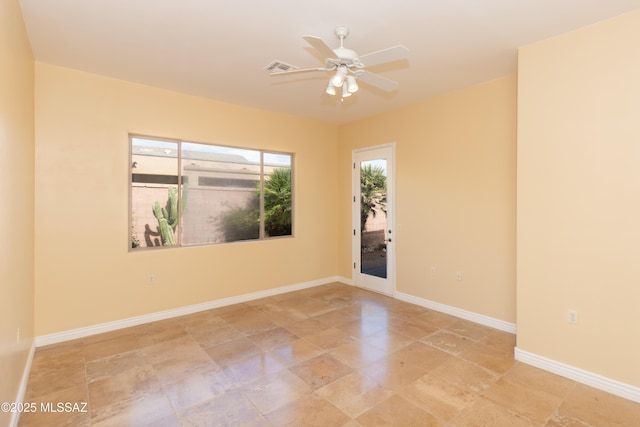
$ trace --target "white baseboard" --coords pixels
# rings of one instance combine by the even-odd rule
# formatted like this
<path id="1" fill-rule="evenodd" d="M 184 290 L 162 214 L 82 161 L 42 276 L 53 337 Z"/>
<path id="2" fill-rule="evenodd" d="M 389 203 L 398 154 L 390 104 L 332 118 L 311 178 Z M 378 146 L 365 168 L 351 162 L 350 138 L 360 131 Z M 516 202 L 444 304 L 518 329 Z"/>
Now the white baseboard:
<path id="1" fill-rule="evenodd" d="M 234 304 L 241 303 L 275 295 L 309 288 L 326 284 L 343 281 L 337 276 L 325 278 L 266 290 L 265 290 L 188 306 L 168 310 L 90 326 L 36 337 L 34 346 L 38 347 L 67 341 L 147 323 L 195 313 L 198 312 Z"/>
<path id="2" fill-rule="evenodd" d="M 432 301 L 404 293 L 396 291 L 394 297 L 403 301 L 408 302 L 430 309 L 464 319 L 487 326 L 503 331 L 514 334 L 516 333 L 516 326 L 515 324 L 487 316 Z"/>
<path id="3" fill-rule="evenodd" d="M 18 391 L 14 402 L 22 403 L 25 395 L 31 367 L 33 359 L 35 352 L 36 344 L 34 339 L 31 344 L 27 359 L 24 367 L 22 376 Z M 19 421 L 20 413 L 21 412 L 17 411 L 12 414 L 9 424 L 10 427 L 17 427 Z"/>
<path id="4" fill-rule="evenodd" d="M 546 358 L 515 347 L 515 359 L 519 361 L 604 391 L 640 403 L 640 388 L 605 377 L 601 375 Z M 395 297 L 401 300 L 468 320 L 510 333 L 516 333 L 516 325 L 508 322 L 431 301 L 400 292 L 396 292 Z"/>
<path id="5" fill-rule="evenodd" d="M 515 359 L 519 361 L 553 373 L 592 387 L 636 402 L 640 402 L 640 388 L 608 378 L 598 374 L 578 368 L 532 353 L 523 350 L 515 347 Z"/>

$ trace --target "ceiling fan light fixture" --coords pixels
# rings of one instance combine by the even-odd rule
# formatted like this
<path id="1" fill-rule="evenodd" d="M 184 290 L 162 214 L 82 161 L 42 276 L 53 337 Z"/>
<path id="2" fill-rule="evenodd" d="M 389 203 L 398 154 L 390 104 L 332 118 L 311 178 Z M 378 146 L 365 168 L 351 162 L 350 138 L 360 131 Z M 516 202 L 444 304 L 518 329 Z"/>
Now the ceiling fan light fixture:
<path id="1" fill-rule="evenodd" d="M 342 90 L 342 98 L 345 98 L 351 96 L 352 94 L 353 93 L 348 90 L 348 84 L 346 81 L 343 83 Z"/>
<path id="2" fill-rule="evenodd" d="M 347 89 L 349 93 L 353 93 L 357 92 L 359 88 L 355 78 L 354 76 L 349 76 L 348 75 L 346 85 L 347 83 Z"/>
<path id="3" fill-rule="evenodd" d="M 339 87 L 342 86 L 345 80 L 346 75 L 347 71 L 347 67 L 343 65 L 342 65 L 337 68 L 336 73 L 332 78 L 331 81 L 335 87 Z"/>
<path id="4" fill-rule="evenodd" d="M 327 94 L 330 95 L 336 95 L 336 89 L 332 82 L 333 81 L 330 81 L 327 86 L 326 91 Z"/>

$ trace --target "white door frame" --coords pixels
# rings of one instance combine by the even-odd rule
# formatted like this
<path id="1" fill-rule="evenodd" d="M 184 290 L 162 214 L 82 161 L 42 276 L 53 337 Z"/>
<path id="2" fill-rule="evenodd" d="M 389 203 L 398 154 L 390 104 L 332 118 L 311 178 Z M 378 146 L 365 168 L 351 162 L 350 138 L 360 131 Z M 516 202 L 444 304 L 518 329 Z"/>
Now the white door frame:
<path id="1" fill-rule="evenodd" d="M 395 229 L 395 142 L 352 150 L 352 269 L 352 277 L 354 285 L 363 288 L 388 295 L 394 295 L 396 290 L 395 249 L 396 236 Z M 361 272 L 361 245 L 360 204 L 361 200 L 360 193 L 360 182 L 359 163 L 363 161 L 387 158 L 387 229 L 385 233 L 387 237 L 387 279 L 366 274 Z"/>

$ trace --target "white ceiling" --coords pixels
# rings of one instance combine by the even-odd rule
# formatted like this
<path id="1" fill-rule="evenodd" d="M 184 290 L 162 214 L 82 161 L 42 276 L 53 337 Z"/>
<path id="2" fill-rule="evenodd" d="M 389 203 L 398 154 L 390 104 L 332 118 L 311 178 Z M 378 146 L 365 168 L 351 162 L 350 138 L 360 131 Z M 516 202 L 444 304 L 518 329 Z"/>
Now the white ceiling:
<path id="1" fill-rule="evenodd" d="M 19 0 L 36 60 L 66 67 L 237 104 L 340 124 L 393 109 L 432 96 L 515 73 L 518 47 L 591 24 L 640 7 L 640 0 L 329 0 L 313 2 L 294 0 Z M 339 45 L 333 29 L 342 24 L 352 30 L 344 45 L 362 54 L 401 44 L 410 49 L 409 60 L 367 68 L 400 83 L 399 90 L 389 94 L 361 84 L 361 90 L 343 102 L 324 93 L 329 74 L 320 72 L 271 77 L 263 67 L 275 59 L 303 68 L 322 66 L 324 61 L 300 36 L 307 35 L 321 36 L 333 48 Z"/>

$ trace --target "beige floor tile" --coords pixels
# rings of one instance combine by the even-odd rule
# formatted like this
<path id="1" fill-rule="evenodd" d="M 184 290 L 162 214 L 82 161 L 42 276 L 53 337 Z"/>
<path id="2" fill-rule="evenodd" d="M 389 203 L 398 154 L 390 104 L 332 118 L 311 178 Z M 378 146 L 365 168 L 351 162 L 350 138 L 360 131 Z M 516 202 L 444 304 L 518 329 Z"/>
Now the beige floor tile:
<path id="1" fill-rule="evenodd" d="M 330 350 L 328 353 L 332 356 L 340 360 L 355 369 L 361 368 L 387 356 L 386 352 L 363 342 L 358 340 L 342 345 Z"/>
<path id="2" fill-rule="evenodd" d="M 338 379 L 353 371 L 350 367 L 337 359 L 327 354 L 323 354 L 308 360 L 289 368 L 289 370 L 299 377 L 313 390 L 317 389 Z"/>
<path id="3" fill-rule="evenodd" d="M 310 387 L 296 375 L 292 373 L 289 370 L 285 369 L 277 373 L 260 378 L 242 387 L 241 391 L 254 405 L 262 414 L 266 414 L 299 398 L 311 391 Z"/>
<path id="4" fill-rule="evenodd" d="M 492 347 L 486 346 L 482 344 L 476 343 L 462 350 L 459 356 L 460 357 L 499 374 L 503 374 L 511 368 L 515 362 L 512 354 L 506 353 L 498 350 Z"/>
<path id="5" fill-rule="evenodd" d="M 391 358 L 399 360 L 407 364 L 411 364 L 419 367 L 427 372 L 435 368 L 451 358 L 449 354 L 421 342 L 415 342 L 397 351 L 390 356 Z"/>
<path id="6" fill-rule="evenodd" d="M 246 423 L 242 424 L 242 426 L 240 427 L 273 427 L 266 419 L 264 416 L 259 416 Z"/>
<path id="7" fill-rule="evenodd" d="M 440 329 L 448 326 L 454 323 L 459 319 L 453 316 L 443 313 L 431 310 L 428 310 L 416 316 L 417 319 L 424 320 L 436 327 Z"/>
<path id="8" fill-rule="evenodd" d="M 262 350 L 251 341 L 244 337 L 237 340 L 224 342 L 212 347 L 206 349 L 206 353 L 219 365 L 223 367 L 228 367 L 228 366 L 246 358 L 261 354 Z"/>
<path id="9" fill-rule="evenodd" d="M 352 336 L 361 339 L 375 334 L 388 329 L 388 317 L 378 314 L 375 315 L 367 315 L 359 319 L 340 325 L 340 329 Z"/>
<path id="10" fill-rule="evenodd" d="M 388 311 L 392 316 L 397 317 L 411 318 L 415 318 L 429 310 L 425 308 L 414 304 L 413 304 L 402 301 L 396 300 L 392 300 L 387 303 Z"/>
<path id="11" fill-rule="evenodd" d="M 63 426 L 67 426 L 71 427 L 80 426 L 89 426 L 91 422 L 91 416 L 87 388 L 86 384 L 80 384 L 80 385 L 62 390 L 46 395 L 40 396 L 33 400 L 27 401 L 29 409 L 35 409 L 34 411 L 21 413 L 19 423 L 20 427 Z M 72 404 L 71 411 L 65 411 L 63 406 L 62 411 L 58 411 L 58 403 L 67 403 Z"/>
<path id="12" fill-rule="evenodd" d="M 275 347 L 292 342 L 298 339 L 299 337 L 291 332 L 281 327 L 268 330 L 248 336 L 248 339 L 251 341 L 264 351 L 267 351 Z"/>
<path id="13" fill-rule="evenodd" d="M 130 327 L 115 330 L 98 334 L 87 336 L 77 340 L 83 343 L 84 349 L 90 344 L 99 342 L 103 342 L 112 340 L 116 338 L 128 338 L 137 335 L 137 331 L 142 325 Z"/>
<path id="14" fill-rule="evenodd" d="M 379 332 L 364 338 L 362 338 L 362 341 L 389 353 L 392 353 L 416 341 L 403 335 L 385 330 Z"/>
<path id="15" fill-rule="evenodd" d="M 337 282 L 332 288 L 328 289 L 323 289 L 319 292 L 310 291 L 309 296 L 315 298 L 319 299 L 324 302 L 329 303 L 333 303 L 340 304 L 343 306 L 349 303 L 353 303 L 354 299 L 357 298 L 358 293 L 356 289 L 350 289 L 346 287 L 342 286 Z"/>
<path id="16" fill-rule="evenodd" d="M 390 318 L 389 323 L 388 330 L 401 334 L 413 339 L 418 340 L 439 331 L 439 328 L 425 320 L 414 317 L 410 318 Z"/>
<path id="17" fill-rule="evenodd" d="M 265 316 L 258 313 L 251 313 L 251 315 L 230 321 L 228 323 L 245 335 L 251 335 L 262 332 L 277 328 L 279 325 L 271 321 Z"/>
<path id="18" fill-rule="evenodd" d="M 29 400 L 82 384 L 86 382 L 85 370 L 84 363 L 80 363 L 73 361 L 66 363 L 63 361 L 48 361 L 40 360 L 37 366 L 32 366 L 25 394 L 25 399 Z"/>
<path id="19" fill-rule="evenodd" d="M 562 399 L 542 389 L 529 387 L 522 384 L 502 377 L 482 394 L 482 397 L 538 423 L 543 424 L 548 420 L 561 403 Z"/>
<path id="20" fill-rule="evenodd" d="M 220 396 L 202 403 L 183 411 L 178 411 L 178 416 L 181 426 L 191 426 L 195 427 L 206 426 L 240 426 L 249 424 L 261 416 L 257 410 L 239 390 L 234 390 Z"/>
<path id="21" fill-rule="evenodd" d="M 458 415 L 447 423 L 447 427 L 535 427 L 541 425 L 524 417 L 499 406 L 483 398 L 478 398 Z"/>
<path id="22" fill-rule="evenodd" d="M 325 398 L 348 415 L 353 418 L 357 417 L 374 406 L 392 395 L 393 392 L 384 388 L 375 380 L 358 372 L 353 372 L 341 378 L 318 389 L 315 394 Z"/>
<path id="23" fill-rule="evenodd" d="M 297 322 L 286 325 L 285 324 L 285 328 L 294 334 L 300 337 L 304 337 L 322 332 L 323 331 L 330 328 L 330 326 L 314 318 L 308 318 Z"/>
<path id="24" fill-rule="evenodd" d="M 24 427 L 40 427 L 44 426 L 51 427 L 87 427 L 91 426 L 91 419 L 89 413 L 68 413 L 46 412 L 38 412 L 34 413 L 21 413 L 19 421 L 19 426 Z"/>
<path id="25" fill-rule="evenodd" d="M 360 307 L 361 318 L 368 316 L 373 316 L 382 315 L 388 317 L 390 316 L 388 312 L 386 304 L 389 302 L 389 297 L 378 294 L 368 293 L 364 294 L 358 298 L 358 304 Z"/>
<path id="26" fill-rule="evenodd" d="M 88 362 L 117 354 L 139 349 L 140 345 L 137 334 L 131 331 L 127 333 L 112 335 L 112 338 L 96 341 L 89 341 L 84 346 L 84 350 L 85 360 Z"/>
<path id="27" fill-rule="evenodd" d="M 182 411 L 208 400 L 219 396 L 236 387 L 223 373 L 217 370 L 210 371 L 198 372 L 178 378 L 174 378 L 167 382 L 163 382 L 163 389 L 165 394 L 173 407 L 176 411 Z"/>
<path id="28" fill-rule="evenodd" d="M 334 294 L 336 295 L 331 295 L 320 299 L 326 303 L 333 307 L 334 309 L 351 308 L 359 305 L 358 301 L 356 296 L 344 294 L 345 295 Z"/>
<path id="29" fill-rule="evenodd" d="M 109 417 L 102 419 L 92 419 L 92 426 L 99 427 L 121 427 L 125 426 L 148 427 L 178 427 L 180 424 L 173 409 L 167 399 L 162 393 L 144 396 L 136 400 L 130 401 L 125 405 L 118 406 L 117 411 L 112 412 Z"/>
<path id="30" fill-rule="evenodd" d="M 212 311 L 215 315 L 226 322 L 230 324 L 248 318 L 255 316 L 259 312 L 252 307 L 246 304 L 234 304 L 234 305 L 218 308 Z"/>
<path id="31" fill-rule="evenodd" d="M 84 356 L 83 349 L 84 345 L 82 339 L 60 343 L 39 347 L 36 350 L 32 363 L 33 366 L 38 366 L 38 363 L 48 364 L 63 361 L 69 362 L 71 361 L 84 363 Z"/>
<path id="32" fill-rule="evenodd" d="M 350 305 L 345 306 L 340 309 L 347 313 L 351 313 L 352 315 L 357 316 L 357 319 L 361 319 L 372 316 L 378 314 L 370 311 L 368 306 L 361 303 L 358 298 L 354 296 Z"/>
<path id="33" fill-rule="evenodd" d="M 149 368 L 151 367 L 142 350 L 135 350 L 118 354 L 89 362 L 86 365 L 86 378 L 89 383 L 105 378 L 108 378 L 134 368 Z"/>
<path id="34" fill-rule="evenodd" d="M 242 338 L 245 335 L 232 326 L 226 324 L 216 325 L 209 323 L 202 323 L 204 324 L 195 325 L 187 327 L 186 329 L 189 335 L 203 348 L 209 348 L 225 342 L 232 341 Z"/>
<path id="35" fill-rule="evenodd" d="M 640 403 L 634 402 L 582 384 L 576 383 L 551 419 L 549 426 L 571 426 L 575 425 L 602 426 L 622 426 L 633 427 L 640 426 Z"/>
<path id="36" fill-rule="evenodd" d="M 297 427 L 301 426 L 310 427 L 318 427 L 341 426 L 350 421 L 349 417 L 339 409 L 325 399 L 314 394 L 306 395 L 295 401 L 264 416 L 274 426 L 284 427 L 288 426 Z"/>
<path id="37" fill-rule="evenodd" d="M 475 342 L 466 337 L 454 333 L 448 330 L 444 329 L 433 334 L 423 338 L 421 341 L 434 347 L 447 352 L 453 355 L 458 355 L 467 347 Z"/>
<path id="38" fill-rule="evenodd" d="M 304 337 L 305 340 L 318 347 L 326 350 L 331 349 L 350 342 L 354 341 L 356 338 L 344 331 L 335 327 L 332 327 L 321 332 Z"/>
<path id="39" fill-rule="evenodd" d="M 551 373 L 529 365 L 517 361 L 512 368 L 502 378 L 522 384 L 527 387 L 537 390 L 543 391 L 559 399 L 565 399 L 574 386 L 575 382 L 571 380 Z"/>
<path id="40" fill-rule="evenodd" d="M 305 315 L 309 317 L 315 317 L 335 310 L 335 308 L 330 305 L 319 300 L 315 300 L 307 298 L 302 297 L 302 298 L 293 299 L 289 301 L 283 303 L 288 307 L 293 308 L 297 310 Z"/>
<path id="41" fill-rule="evenodd" d="M 495 382 L 500 377 L 497 373 L 488 370 L 472 363 L 456 357 L 452 357 L 434 369 L 429 372 L 431 376 L 445 380 L 469 391 L 476 394 L 480 394 Z"/>
<path id="42" fill-rule="evenodd" d="M 360 316 L 357 310 L 354 310 L 347 307 L 338 309 L 313 317 L 315 319 L 327 324 L 331 326 L 338 326 L 352 321 L 359 320 Z"/>
<path id="43" fill-rule="evenodd" d="M 460 319 L 447 326 L 446 329 L 460 336 L 462 336 L 474 341 L 477 341 L 487 336 L 496 331 L 495 329 L 466 320 Z"/>
<path id="44" fill-rule="evenodd" d="M 422 409 L 411 403 L 402 397 L 397 395 L 393 395 L 360 416 L 355 420 L 364 426 L 382 426 L 415 427 L 433 427 L 445 425 L 444 423 Z"/>
<path id="45" fill-rule="evenodd" d="M 425 370 L 415 365 L 406 363 L 398 358 L 387 357 L 379 361 L 360 369 L 359 372 L 374 379 L 383 387 L 394 391 L 398 391 L 407 385 L 426 374 Z"/>
<path id="46" fill-rule="evenodd" d="M 156 344 L 173 339 L 183 337 L 187 334 L 185 328 L 176 320 L 170 319 L 141 325 L 136 328 L 136 334 L 138 338 L 139 347 L 143 347 Z"/>
<path id="47" fill-rule="evenodd" d="M 488 346 L 493 347 L 501 351 L 508 353 L 513 354 L 516 343 L 516 338 L 515 334 L 513 334 L 497 330 L 495 330 L 487 336 L 483 338 L 479 341 L 480 343 Z"/>
<path id="48" fill-rule="evenodd" d="M 325 351 L 303 339 L 299 339 L 273 348 L 267 353 L 279 362 L 286 366 L 291 366 L 320 355 L 325 352 Z"/>
<path id="49" fill-rule="evenodd" d="M 272 374 L 285 369 L 284 365 L 276 360 L 272 355 L 261 353 L 254 356 L 251 356 L 231 364 L 223 370 L 226 376 L 232 380 L 236 385 L 244 385 L 256 380 L 260 377 Z"/>
<path id="50" fill-rule="evenodd" d="M 175 339 L 144 348 L 142 350 L 157 376 L 163 379 L 163 381 L 170 381 L 177 378 L 199 372 L 207 372 L 211 370 L 220 368 L 202 348 L 192 339 L 190 337 Z"/>
<path id="51" fill-rule="evenodd" d="M 462 410 L 476 399 L 477 395 L 465 389 L 447 381 L 430 376 L 427 374 L 402 389 L 399 394 L 441 420 L 447 421 L 453 418 Z"/>
<path id="52" fill-rule="evenodd" d="M 378 312 L 379 313 L 384 313 L 390 316 L 389 309 L 389 304 L 393 301 L 390 297 L 380 294 L 370 292 L 366 294 L 359 295 L 357 299 L 359 305 L 363 308 L 364 312 L 371 314 Z"/>
<path id="53" fill-rule="evenodd" d="M 292 308 L 282 308 L 275 306 L 270 306 L 268 307 L 258 307 L 261 313 L 265 318 L 278 325 L 283 326 L 301 321 L 306 319 L 309 317 L 304 314 Z"/>
<path id="54" fill-rule="evenodd" d="M 219 310 L 229 309 L 230 306 L 223 308 L 203 311 L 184 316 L 181 316 L 174 319 L 167 319 L 168 321 L 173 320 L 177 321 L 182 328 L 186 330 L 186 329 L 199 326 L 206 324 L 211 325 L 225 325 L 227 324 L 223 319 L 218 316 Z"/>
<path id="55" fill-rule="evenodd" d="M 153 370 L 149 367 L 143 367 L 130 369 L 113 376 L 100 379 L 93 382 L 88 385 L 89 397 L 89 402 L 92 413 L 92 417 L 94 421 L 101 421 L 111 417 L 115 414 L 120 412 L 125 408 L 129 408 L 134 401 L 144 397 L 156 394 L 162 394 L 162 386 L 154 374 Z"/>

